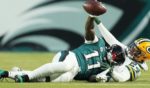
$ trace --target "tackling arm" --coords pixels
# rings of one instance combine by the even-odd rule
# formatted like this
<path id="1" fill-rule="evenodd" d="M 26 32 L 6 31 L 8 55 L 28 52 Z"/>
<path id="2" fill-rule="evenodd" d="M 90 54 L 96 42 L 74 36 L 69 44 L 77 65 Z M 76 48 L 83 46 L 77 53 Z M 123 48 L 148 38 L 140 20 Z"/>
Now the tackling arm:
<path id="1" fill-rule="evenodd" d="M 107 29 L 98 18 L 95 17 L 95 22 L 97 23 L 98 27 L 99 30 L 106 41 L 109 45 L 117 44 L 123 47 L 127 47 L 126 46 L 117 40 Z"/>

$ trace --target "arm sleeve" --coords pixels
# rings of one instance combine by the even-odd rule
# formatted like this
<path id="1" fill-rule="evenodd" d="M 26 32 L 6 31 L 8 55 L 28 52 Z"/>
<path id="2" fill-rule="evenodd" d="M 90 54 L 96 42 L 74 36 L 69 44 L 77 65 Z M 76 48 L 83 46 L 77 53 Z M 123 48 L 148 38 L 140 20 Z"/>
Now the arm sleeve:
<path id="1" fill-rule="evenodd" d="M 126 48 L 126 46 L 117 40 L 108 30 L 102 23 L 103 22 L 99 22 L 101 21 L 97 18 L 95 18 L 95 20 L 98 26 L 98 29 L 104 38 L 106 42 L 110 45 L 117 44 L 124 48 Z M 97 23 L 97 21 L 98 21 L 98 22 Z"/>

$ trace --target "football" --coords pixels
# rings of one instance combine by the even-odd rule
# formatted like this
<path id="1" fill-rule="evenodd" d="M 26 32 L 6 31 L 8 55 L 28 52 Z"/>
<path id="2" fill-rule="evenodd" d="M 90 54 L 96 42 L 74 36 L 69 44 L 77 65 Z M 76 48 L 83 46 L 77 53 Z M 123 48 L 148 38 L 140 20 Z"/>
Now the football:
<path id="1" fill-rule="evenodd" d="M 106 11 L 107 10 L 102 3 L 103 2 L 100 2 L 96 0 L 87 0 L 83 5 L 84 10 L 89 14 L 97 16 L 104 14 Z"/>

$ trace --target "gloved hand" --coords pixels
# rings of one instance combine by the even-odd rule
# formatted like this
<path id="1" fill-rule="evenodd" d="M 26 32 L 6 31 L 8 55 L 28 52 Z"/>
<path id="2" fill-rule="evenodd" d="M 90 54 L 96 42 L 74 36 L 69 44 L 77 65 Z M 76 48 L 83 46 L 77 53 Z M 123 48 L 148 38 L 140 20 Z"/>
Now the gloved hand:
<path id="1" fill-rule="evenodd" d="M 107 76 L 107 74 L 110 70 L 110 68 L 96 75 L 92 75 L 89 79 L 88 81 L 93 82 L 102 82 L 103 83 L 108 81 L 110 77 L 111 76 Z"/>

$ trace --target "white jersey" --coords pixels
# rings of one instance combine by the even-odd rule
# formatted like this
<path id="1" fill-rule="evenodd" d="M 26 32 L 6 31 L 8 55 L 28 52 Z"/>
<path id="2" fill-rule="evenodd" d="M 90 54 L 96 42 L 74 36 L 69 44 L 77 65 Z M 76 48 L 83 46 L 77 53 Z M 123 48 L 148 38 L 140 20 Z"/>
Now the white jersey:
<path id="1" fill-rule="evenodd" d="M 136 80 L 141 74 L 141 68 L 140 64 L 134 61 L 133 61 L 127 57 L 126 58 L 124 64 L 123 64 L 119 66 L 114 66 L 112 70 L 112 75 L 111 73 L 112 78 L 116 81 L 121 82 L 130 81 L 128 80 L 132 81 Z"/>
<path id="2" fill-rule="evenodd" d="M 146 70 L 144 71 L 148 70 L 148 65 L 147 67 L 146 63 L 142 62 L 144 63 L 139 63 L 132 60 L 127 56 L 126 55 L 125 62 L 121 65 L 117 65 L 101 73 L 97 74 L 96 78 L 98 79 L 102 79 L 103 81 L 101 82 L 105 82 L 108 81 L 108 80 L 110 77 L 115 81 L 119 82 L 132 81 L 136 80 L 141 74 L 141 69 Z M 109 71 L 111 75 L 109 76 L 111 77 L 107 76 L 107 74 Z"/>
<path id="3" fill-rule="evenodd" d="M 141 69 L 145 71 L 149 70 L 148 69 L 148 67 L 146 63 L 144 62 L 140 63 L 132 60 L 133 59 L 128 58 L 130 57 L 129 54 L 127 55 L 125 55 L 125 62 L 120 66 L 116 66 L 113 68 L 112 75 L 113 79 L 120 82 L 129 81 L 129 80 L 132 81 L 136 80 L 141 74 Z"/>
<path id="4" fill-rule="evenodd" d="M 148 67 L 146 63 L 145 62 L 141 63 L 136 62 L 129 58 L 130 57 L 128 53 L 127 51 L 127 54 L 125 57 L 125 61 L 122 65 L 118 66 L 114 66 L 112 70 L 112 77 L 115 81 L 122 82 L 130 80 L 132 81 L 138 78 L 141 74 L 141 68 L 144 70 L 148 70 Z M 126 52 L 127 50 L 128 52 L 127 47 L 127 46 L 118 41 L 105 27 L 102 23 L 99 23 L 98 26 L 98 28 L 101 34 L 104 38 L 105 40 L 110 46 L 114 44 L 120 45 L 125 51 Z"/>

